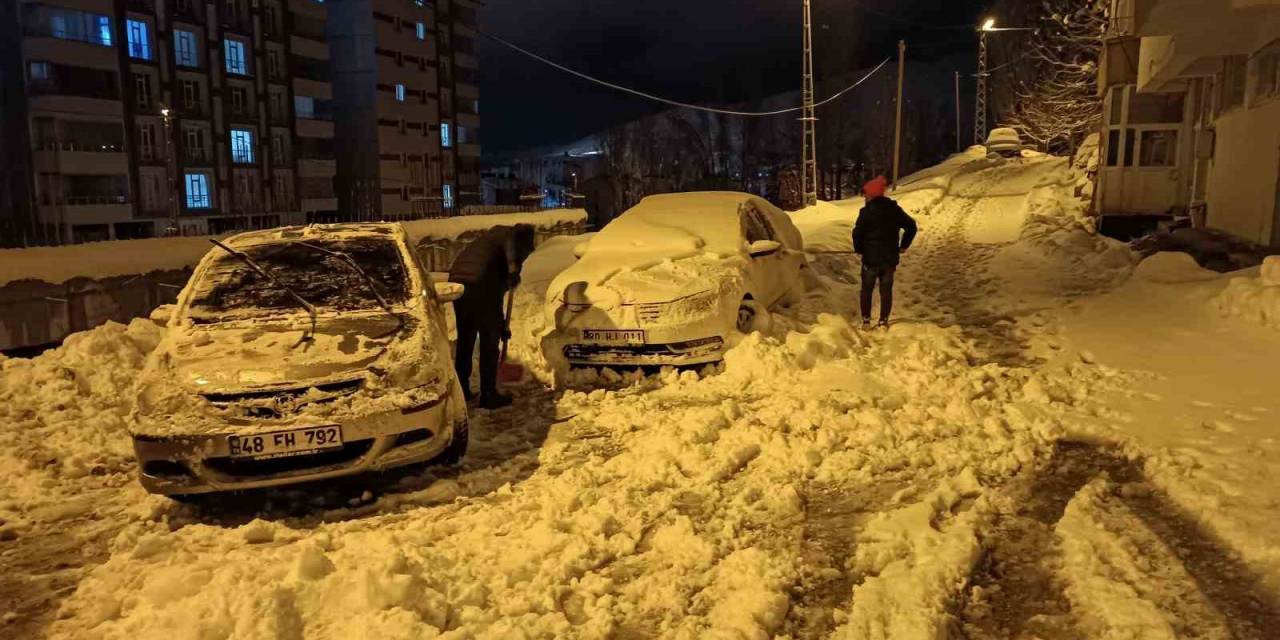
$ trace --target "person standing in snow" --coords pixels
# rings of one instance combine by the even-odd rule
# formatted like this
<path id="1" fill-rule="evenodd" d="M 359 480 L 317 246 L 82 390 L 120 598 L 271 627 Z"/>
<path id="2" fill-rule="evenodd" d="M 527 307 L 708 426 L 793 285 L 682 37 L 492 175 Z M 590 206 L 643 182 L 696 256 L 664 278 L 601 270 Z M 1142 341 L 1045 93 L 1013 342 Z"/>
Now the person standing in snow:
<path id="1" fill-rule="evenodd" d="M 455 358 L 455 368 L 468 403 L 474 398 L 470 385 L 473 352 L 478 338 L 480 369 L 480 394 L 478 404 L 481 408 L 496 409 L 510 405 L 513 398 L 498 391 L 497 378 L 500 341 L 510 336 L 504 311 L 505 295 L 518 284 L 520 271 L 525 260 L 534 250 L 535 239 L 534 226 L 526 224 L 511 226 L 497 226 L 488 230 L 470 244 L 457 256 L 450 269 L 450 281 L 465 285 L 464 294 L 454 303 L 457 320 L 457 338 Z"/>
<path id="2" fill-rule="evenodd" d="M 906 251 L 913 241 L 917 232 L 916 222 L 893 200 L 885 196 L 888 180 L 881 174 L 863 185 L 863 192 L 866 202 L 858 217 L 852 235 L 854 250 L 862 259 L 860 308 L 864 327 L 870 326 L 873 291 L 878 281 L 880 293 L 880 309 L 879 326 L 887 329 L 892 306 L 893 285 L 896 268 L 900 260 L 900 253 Z"/>

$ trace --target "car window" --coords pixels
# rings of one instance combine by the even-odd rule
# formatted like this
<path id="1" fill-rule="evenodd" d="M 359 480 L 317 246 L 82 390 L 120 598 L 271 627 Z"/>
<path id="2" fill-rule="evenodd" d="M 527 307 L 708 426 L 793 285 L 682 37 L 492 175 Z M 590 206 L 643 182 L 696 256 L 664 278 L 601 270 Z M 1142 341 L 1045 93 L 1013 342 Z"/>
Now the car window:
<path id="1" fill-rule="evenodd" d="M 763 214 L 751 203 L 745 203 L 741 210 L 748 244 L 763 240 L 775 240 L 772 228 Z"/>
<path id="2" fill-rule="evenodd" d="M 286 287 L 321 310 L 351 311 L 379 308 L 379 303 L 365 279 L 341 259 L 296 242 L 282 242 L 252 246 L 242 250 L 246 255 L 276 279 L 283 287 L 260 276 L 246 264 L 230 254 L 217 255 L 196 285 L 187 313 L 197 323 L 215 322 L 298 311 L 297 303 L 289 294 Z M 320 239 L 306 240 L 310 245 L 348 254 L 373 281 L 380 295 L 391 304 L 404 303 L 409 297 L 407 271 L 397 244 L 392 240 L 380 238 Z"/>

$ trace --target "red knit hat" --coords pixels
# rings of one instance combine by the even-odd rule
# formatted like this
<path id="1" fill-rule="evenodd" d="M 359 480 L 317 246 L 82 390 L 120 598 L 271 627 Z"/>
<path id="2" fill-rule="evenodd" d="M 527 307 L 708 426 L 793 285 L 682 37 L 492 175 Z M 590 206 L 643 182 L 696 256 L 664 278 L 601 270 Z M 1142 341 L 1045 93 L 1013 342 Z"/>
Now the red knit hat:
<path id="1" fill-rule="evenodd" d="M 869 200 L 883 196 L 887 188 L 887 179 L 884 175 L 879 175 L 864 184 L 862 189 L 864 197 Z"/>

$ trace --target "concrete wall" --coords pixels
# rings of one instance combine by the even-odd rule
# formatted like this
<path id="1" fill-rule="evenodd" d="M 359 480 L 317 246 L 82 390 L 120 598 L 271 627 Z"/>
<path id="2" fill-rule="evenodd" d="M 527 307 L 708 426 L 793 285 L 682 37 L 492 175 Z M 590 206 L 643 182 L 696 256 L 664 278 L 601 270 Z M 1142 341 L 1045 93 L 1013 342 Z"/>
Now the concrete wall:
<path id="1" fill-rule="evenodd" d="M 1273 100 L 1252 109 L 1239 108 L 1218 118 L 1215 123 L 1216 141 L 1206 192 L 1208 226 L 1226 231 L 1251 241 L 1266 244 L 1271 243 L 1276 213 L 1277 183 L 1280 178 L 1280 100 Z"/>

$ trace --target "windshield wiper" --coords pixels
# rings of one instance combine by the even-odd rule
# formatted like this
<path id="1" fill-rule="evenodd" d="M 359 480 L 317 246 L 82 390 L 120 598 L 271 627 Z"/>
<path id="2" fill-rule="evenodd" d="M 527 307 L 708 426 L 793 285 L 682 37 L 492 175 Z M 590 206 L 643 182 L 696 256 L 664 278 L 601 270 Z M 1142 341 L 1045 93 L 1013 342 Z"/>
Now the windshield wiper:
<path id="1" fill-rule="evenodd" d="M 397 320 L 398 326 L 391 333 L 399 332 L 404 326 L 404 320 L 402 316 L 394 311 L 392 307 L 378 290 L 374 279 L 365 272 L 351 256 L 344 252 L 330 249 L 303 241 L 295 243 L 338 259 L 348 266 L 362 278 L 382 309 Z"/>
<path id="2" fill-rule="evenodd" d="M 244 253 L 231 248 L 218 240 L 210 238 L 210 242 L 238 259 L 259 275 L 284 291 L 296 302 L 308 312 L 311 323 L 310 333 L 305 333 L 293 347 L 304 342 L 315 335 L 317 322 L 317 311 L 314 305 L 306 300 L 289 287 L 281 282 Z"/>

